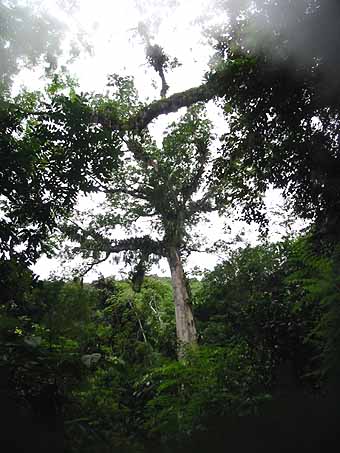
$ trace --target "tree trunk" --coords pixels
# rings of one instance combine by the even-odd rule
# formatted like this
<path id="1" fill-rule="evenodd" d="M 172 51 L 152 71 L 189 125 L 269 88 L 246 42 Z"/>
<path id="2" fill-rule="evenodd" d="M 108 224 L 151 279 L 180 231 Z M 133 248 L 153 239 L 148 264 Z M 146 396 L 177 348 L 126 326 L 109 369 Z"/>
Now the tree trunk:
<path id="1" fill-rule="evenodd" d="M 181 351 L 183 351 L 183 346 L 195 344 L 197 340 L 196 328 L 187 290 L 185 281 L 185 277 L 179 251 L 175 247 L 169 248 L 168 257 L 168 262 L 170 267 L 173 290 L 175 307 L 177 337 L 179 344 L 179 356 L 181 356 Z"/>

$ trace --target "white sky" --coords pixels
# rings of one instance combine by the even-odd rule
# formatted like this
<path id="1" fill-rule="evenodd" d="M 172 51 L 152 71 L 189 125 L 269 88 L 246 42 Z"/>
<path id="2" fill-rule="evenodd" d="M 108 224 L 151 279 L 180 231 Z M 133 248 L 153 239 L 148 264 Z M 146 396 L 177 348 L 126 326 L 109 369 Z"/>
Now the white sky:
<path id="1" fill-rule="evenodd" d="M 106 75 L 114 73 L 125 75 L 133 75 L 141 99 L 156 99 L 160 90 L 158 76 L 145 64 L 144 49 L 140 38 L 136 37 L 135 30 L 140 21 L 149 21 L 153 24 L 160 20 L 158 28 L 154 25 L 155 40 L 170 56 L 178 58 L 182 65 L 167 76 L 167 81 L 170 86 L 168 95 L 200 84 L 207 69 L 212 50 L 203 40 L 200 24 L 195 23 L 201 17 L 206 21 L 211 20 L 209 9 L 212 3 L 207 0 L 150 0 L 138 8 L 135 0 L 79 0 L 80 6 L 79 11 L 72 17 L 62 17 L 74 28 L 75 24 L 84 29 L 93 45 L 93 55 L 84 55 L 71 66 L 71 71 L 78 78 L 81 90 L 105 93 Z M 223 235 L 224 220 L 213 214 L 208 223 L 200 226 L 200 232 L 207 237 L 210 243 L 221 238 L 230 241 L 230 236 Z M 223 256 L 193 253 L 187 263 L 188 270 L 198 267 L 202 269 L 212 269 Z M 48 278 L 51 272 L 60 274 L 62 270 L 58 262 L 42 257 L 33 270 L 43 278 Z M 246 230 L 245 238 L 247 242 L 255 243 L 257 239 L 257 228 L 238 222 L 233 227 L 233 238 L 242 228 Z M 217 107 L 209 102 L 208 111 L 216 126 L 216 132 L 225 132 L 227 126 L 223 121 Z M 169 121 L 177 117 L 175 113 L 156 121 L 151 130 L 159 138 Z M 104 262 L 97 270 L 106 276 L 119 273 L 125 267 Z M 25 71 L 20 79 L 33 89 L 42 84 L 38 79 L 39 70 L 34 75 Z M 159 267 L 154 267 L 151 272 L 161 275 L 169 275 L 166 262 L 162 260 Z M 272 210 L 280 199 L 278 192 L 272 192 L 268 199 L 268 205 Z M 272 238 L 276 240 L 283 231 L 273 217 Z M 57 13 L 54 0 L 47 0 L 44 5 Z M 88 207 L 96 204 L 96 198 L 92 196 L 92 201 L 88 200 L 84 204 Z M 97 274 L 89 273 L 86 280 L 94 279 Z M 156 91 L 152 86 L 152 80 L 156 80 L 158 87 Z"/>

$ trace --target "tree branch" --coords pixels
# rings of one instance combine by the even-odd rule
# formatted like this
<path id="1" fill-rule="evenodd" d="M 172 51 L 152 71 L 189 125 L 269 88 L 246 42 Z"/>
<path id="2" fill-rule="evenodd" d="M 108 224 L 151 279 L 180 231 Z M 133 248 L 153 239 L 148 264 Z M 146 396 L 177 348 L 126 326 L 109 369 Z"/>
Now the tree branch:
<path id="1" fill-rule="evenodd" d="M 119 240 L 112 244 L 107 251 L 111 253 L 119 253 L 125 251 L 140 251 L 160 256 L 166 256 L 166 253 L 164 245 L 162 241 L 158 241 L 151 239 L 148 235 L 144 235 L 146 236 L 141 237 L 125 239 Z"/>
<path id="2" fill-rule="evenodd" d="M 194 193 L 195 193 L 198 188 L 205 170 L 205 169 L 209 154 L 209 149 L 208 145 L 203 148 L 200 153 L 199 166 L 197 170 L 194 174 L 189 182 L 184 186 L 182 190 L 183 196 L 186 202 Z"/>
<path id="3" fill-rule="evenodd" d="M 83 277 L 95 267 L 95 266 L 104 262 L 108 259 L 111 253 L 107 251 L 104 258 L 92 261 L 85 270 L 80 273 L 79 276 L 81 278 Z"/>
<path id="4" fill-rule="evenodd" d="M 94 189 L 98 192 L 114 195 L 115 194 L 125 194 L 135 198 L 148 201 L 148 198 L 144 192 L 137 189 L 135 190 L 131 189 L 131 190 L 125 187 L 111 188 L 106 187 L 106 186 L 98 181 L 95 181 L 95 184 L 97 184 L 97 186 L 93 186 L 93 190 Z"/>
<path id="5" fill-rule="evenodd" d="M 149 200 L 147 196 L 142 192 L 138 190 L 130 190 L 126 188 L 119 188 L 115 189 L 107 189 L 106 188 L 105 193 L 110 194 L 115 194 L 122 193 L 130 196 L 134 198 L 138 198 L 139 199 L 148 201 Z"/>
<path id="6" fill-rule="evenodd" d="M 137 140 L 131 139 L 127 139 L 129 140 L 123 140 L 126 145 L 127 145 L 128 149 L 134 156 L 136 160 L 142 162 L 146 165 L 149 165 L 151 160 L 150 156 L 148 154 L 143 147 L 142 143 L 141 145 Z"/>
<path id="7" fill-rule="evenodd" d="M 154 240 L 147 235 L 141 237 L 118 240 L 104 249 L 103 244 L 100 251 L 105 253 L 105 256 L 89 263 L 86 269 L 79 273 L 79 277 L 83 277 L 95 267 L 95 266 L 104 262 L 112 255 L 110 254 L 118 253 L 126 251 L 140 251 L 148 255 L 152 254 L 165 257 L 166 255 L 166 251 L 163 242 Z M 98 252 L 98 248 L 96 247 L 95 251 Z"/>
<path id="8" fill-rule="evenodd" d="M 204 213 L 213 212 L 218 210 L 218 206 L 213 206 L 211 202 L 211 195 L 209 192 L 200 199 L 196 201 L 192 201 L 189 205 L 188 207 L 188 211 L 190 215 L 195 213 L 198 212 Z"/>
<path id="9" fill-rule="evenodd" d="M 160 115 L 167 114 L 178 110 L 183 107 L 188 107 L 195 103 L 208 101 L 214 97 L 215 93 L 208 82 L 201 85 L 173 95 L 167 98 L 158 100 L 147 106 L 130 119 L 128 126 L 128 130 L 134 130 L 141 131 L 146 128 L 148 124 Z"/>

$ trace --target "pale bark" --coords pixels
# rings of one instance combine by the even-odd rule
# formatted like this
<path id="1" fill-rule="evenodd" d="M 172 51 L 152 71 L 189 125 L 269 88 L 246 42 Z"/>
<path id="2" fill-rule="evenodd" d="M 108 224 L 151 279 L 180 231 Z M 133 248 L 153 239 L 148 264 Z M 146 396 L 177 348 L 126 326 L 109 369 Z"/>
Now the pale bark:
<path id="1" fill-rule="evenodd" d="M 184 346 L 196 344 L 197 339 L 197 334 L 193 315 L 185 282 L 185 277 L 179 251 L 174 247 L 169 249 L 168 260 L 170 268 L 173 289 L 175 308 L 177 337 L 179 344 L 179 354 L 180 356 Z"/>

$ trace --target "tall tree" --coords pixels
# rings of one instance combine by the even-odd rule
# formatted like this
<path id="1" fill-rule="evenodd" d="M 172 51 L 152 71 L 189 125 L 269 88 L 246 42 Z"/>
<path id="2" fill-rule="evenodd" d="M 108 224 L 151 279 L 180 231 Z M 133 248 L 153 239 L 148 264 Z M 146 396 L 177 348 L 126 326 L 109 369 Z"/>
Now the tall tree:
<path id="1" fill-rule="evenodd" d="M 179 121 L 170 125 L 159 148 L 146 129 L 137 128 L 120 133 L 125 146 L 120 154 L 117 169 L 106 183 L 94 176 L 92 189 L 104 193 L 106 197 L 104 211 L 81 225 L 77 220 L 70 220 L 65 231 L 71 239 L 78 242 L 77 251 L 90 260 L 88 269 L 107 259 L 113 254 L 123 253 L 127 262 L 134 264 L 133 284 L 137 291 L 149 264 L 163 256 L 167 259 L 171 273 L 176 315 L 177 338 L 181 344 L 192 344 L 196 342 L 196 329 L 189 298 L 183 266 L 183 254 L 189 252 L 194 245 L 194 237 L 190 233 L 191 228 L 207 213 L 218 208 L 213 200 L 213 188 L 209 181 L 208 175 L 213 159 L 211 153 L 212 134 L 210 121 L 207 119 L 203 105 L 199 104 L 190 108 Z M 111 103 L 119 105 L 121 110 L 125 109 L 129 122 L 138 106 L 138 99 L 130 79 L 116 78 L 117 90 L 111 97 Z M 129 233 L 129 239 L 114 240 L 115 228 L 119 225 Z M 141 235 L 140 224 L 147 219 L 151 231 L 149 235 Z"/>
<path id="2" fill-rule="evenodd" d="M 55 143 L 64 151 L 66 145 L 71 150 L 81 142 L 88 153 L 89 159 L 78 175 L 86 181 L 87 190 L 105 192 L 111 205 L 125 210 L 125 218 L 119 210 L 110 217 L 101 216 L 100 221 L 93 221 L 90 229 L 82 233 L 77 229 L 69 230 L 75 238 L 81 239 L 81 251 L 90 256 L 96 251 L 95 263 L 117 252 L 140 253 L 140 274 L 144 272 L 143 265 L 151 255 L 166 257 L 170 264 L 177 301 L 187 301 L 180 254 L 190 223 L 198 218 L 200 213 L 214 209 L 210 201 L 210 190 L 200 198 L 195 198 L 200 191 L 208 161 L 208 153 L 200 137 L 202 127 L 196 125 L 204 121 L 196 106 L 164 140 L 162 150 L 158 150 L 148 132 L 148 125 L 157 117 L 200 102 L 205 102 L 216 96 L 224 96 L 226 101 L 226 114 L 231 123 L 231 131 L 225 138 L 225 158 L 219 161 L 216 174 L 225 181 L 225 191 L 220 198 L 219 203 L 230 202 L 230 196 L 249 201 L 251 215 L 254 210 L 254 197 L 258 198 L 271 181 L 278 186 L 294 188 L 295 192 L 305 196 L 303 206 L 307 207 L 311 197 L 315 207 L 320 199 L 319 192 L 313 192 L 314 179 L 311 175 L 308 157 L 301 159 L 301 146 L 296 145 L 298 170 L 294 170 L 291 157 L 284 159 L 277 155 L 286 139 L 287 153 L 303 133 L 306 140 L 304 151 L 312 143 L 317 143 L 318 131 L 313 124 L 314 106 L 310 113 L 307 107 L 313 89 L 310 79 L 298 78 L 286 69 L 287 57 L 278 63 L 259 52 L 248 52 L 241 41 L 234 36 L 230 44 L 218 40 L 221 62 L 211 72 L 201 86 L 165 98 L 164 65 L 168 63 L 162 48 L 148 57 L 149 61 L 162 79 L 162 98 L 146 106 L 139 102 L 128 79 L 113 77 L 110 82 L 115 92 L 105 97 L 88 98 L 84 95 L 60 96 L 56 100 L 64 99 L 59 112 L 53 111 L 53 101 L 46 108 L 37 124 L 55 128 L 48 147 Z M 137 217 L 153 216 L 157 217 L 162 228 L 157 227 L 158 238 L 137 237 L 133 244 L 126 240 L 113 244 L 110 237 L 100 233 L 100 228 L 108 230 L 115 224 L 129 223 Z M 88 131 L 98 131 L 111 139 L 115 138 L 114 150 L 120 150 L 118 142 L 126 147 L 118 156 L 118 171 L 106 171 L 104 179 L 92 169 L 98 162 L 97 156 L 86 145 Z M 65 119 L 60 116 L 86 108 L 84 125 L 77 140 L 65 128 L 64 143 L 58 142 L 57 133 L 61 123 L 65 127 Z M 179 325 L 191 324 L 191 311 L 184 302 L 178 302 L 184 321 L 178 321 Z M 329 116 L 324 129 L 329 140 L 334 143 L 334 123 Z M 196 336 L 194 330 L 178 327 L 183 332 L 178 336 L 188 342 Z M 289 87 L 291 96 L 282 100 L 283 87 Z M 105 151 L 101 150 L 101 165 L 105 167 Z M 300 115 L 300 105 L 307 106 L 303 111 L 307 115 Z M 271 170 L 283 167 L 285 172 Z M 292 104 L 294 116 L 289 115 Z M 282 140 L 276 138 L 278 129 Z M 303 198 L 295 196 L 296 203 Z M 318 188 L 324 188 L 322 180 Z M 328 113 L 325 105 L 322 111 Z M 306 117 L 308 127 L 304 126 Z"/>

